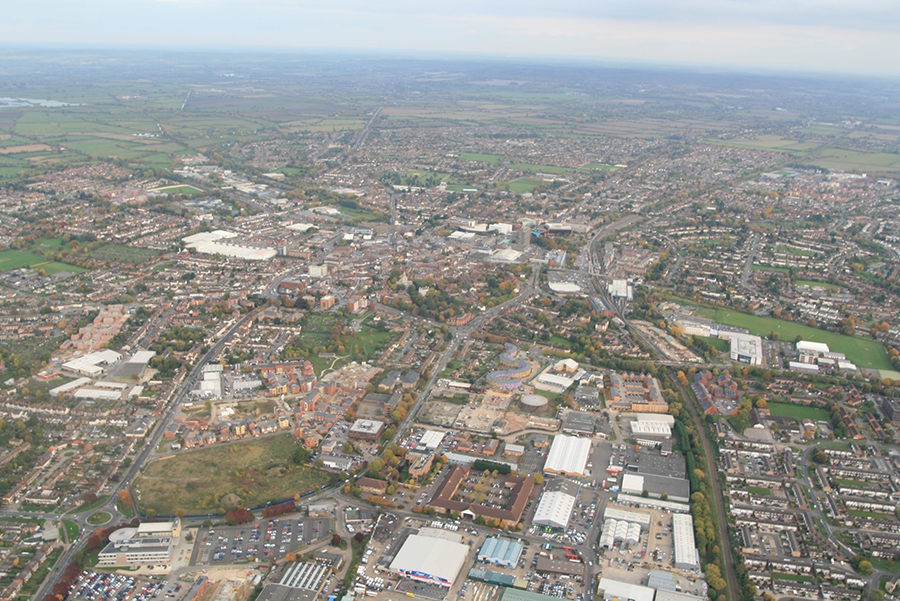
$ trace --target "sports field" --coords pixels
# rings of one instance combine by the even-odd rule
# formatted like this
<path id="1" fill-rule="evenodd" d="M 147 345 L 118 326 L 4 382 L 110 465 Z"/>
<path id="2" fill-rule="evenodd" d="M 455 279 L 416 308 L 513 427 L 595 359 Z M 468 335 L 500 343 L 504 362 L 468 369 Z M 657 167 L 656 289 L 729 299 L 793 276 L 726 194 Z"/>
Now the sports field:
<path id="1" fill-rule="evenodd" d="M 81 273 L 86 271 L 84 268 L 48 260 L 41 256 L 27 251 L 11 250 L 0 251 L 0 272 L 4 272 L 24 267 L 28 267 L 39 270 L 42 269 L 49 275 L 65 272 L 76 273 Z"/>
<path id="2" fill-rule="evenodd" d="M 160 515 L 174 515 L 177 509 L 184 509 L 188 515 L 216 513 L 220 507 L 226 509 L 242 506 L 248 508 L 259 506 L 269 501 L 277 502 L 321 487 L 329 482 L 331 477 L 327 472 L 304 465 L 295 465 L 292 458 L 299 445 L 289 433 L 281 435 L 210 447 L 181 453 L 170 459 L 157 460 L 149 464 L 136 479 L 132 487 L 132 494 L 143 514 L 152 508 Z"/>
<path id="3" fill-rule="evenodd" d="M 809 419 L 813 421 L 829 421 L 830 417 L 829 413 L 823 409 L 815 407 L 786 403 L 769 402 L 768 405 L 770 412 L 773 416 L 784 417 L 791 417 L 797 419 Z"/>
<path id="4" fill-rule="evenodd" d="M 773 332 L 778 332 L 783 340 L 793 340 L 798 336 L 804 340 L 825 343 L 833 351 L 845 354 L 848 360 L 860 367 L 881 370 L 891 370 L 892 366 L 883 346 L 875 341 L 843 335 L 796 323 L 774 318 L 751 315 L 734 311 L 718 310 L 715 318 L 718 323 L 747 329 L 753 334 L 766 337 Z"/>

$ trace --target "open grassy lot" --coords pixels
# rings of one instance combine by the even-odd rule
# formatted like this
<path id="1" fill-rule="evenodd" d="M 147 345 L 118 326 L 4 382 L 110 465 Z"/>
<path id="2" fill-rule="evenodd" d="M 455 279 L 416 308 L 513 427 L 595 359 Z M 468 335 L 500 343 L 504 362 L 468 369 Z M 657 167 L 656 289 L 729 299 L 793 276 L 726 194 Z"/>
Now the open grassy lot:
<path id="1" fill-rule="evenodd" d="M 807 152 L 819 145 L 815 142 L 803 142 L 776 135 L 763 135 L 753 138 L 739 138 L 727 140 L 707 140 L 707 142 L 713 145 L 725 146 L 755 150 L 786 153 L 796 156 L 805 156 Z"/>
<path id="2" fill-rule="evenodd" d="M 179 454 L 170 459 L 158 460 L 149 464 L 136 479 L 131 489 L 142 514 L 153 508 L 159 515 L 174 515 L 179 508 L 185 510 L 188 515 L 215 513 L 221 508 L 234 508 L 239 504 L 248 508 L 260 506 L 269 501 L 277 502 L 321 487 L 329 482 L 331 477 L 328 473 L 305 465 L 295 465 L 291 458 L 299 445 L 289 433 L 275 436 L 210 447 Z"/>
<path id="3" fill-rule="evenodd" d="M 516 169 L 524 171 L 559 174 L 570 173 L 577 173 L 584 172 L 584 169 L 566 167 L 551 165 L 529 164 L 525 163 L 517 163 L 509 166 L 512 169 Z"/>
<path id="4" fill-rule="evenodd" d="M 773 332 L 779 332 L 782 340 L 794 340 L 798 335 L 804 340 L 826 343 L 832 351 L 845 354 L 848 360 L 860 367 L 883 370 L 890 370 L 892 367 L 883 346 L 875 341 L 846 336 L 796 323 L 769 317 L 764 317 L 726 310 L 717 310 L 716 321 L 721 324 L 745 328 L 755 335 L 766 336 Z"/>
<path id="5" fill-rule="evenodd" d="M 830 417 L 829 413 L 823 409 L 807 406 L 785 403 L 771 402 L 768 404 L 771 415 L 782 417 L 791 417 L 797 419 L 809 419 L 813 421 L 829 421 Z"/>
<path id="6" fill-rule="evenodd" d="M 761 487 L 749 486 L 748 485 L 747 489 L 749 493 L 760 496 L 771 496 L 772 492 L 770 489 Z"/>
<path id="7" fill-rule="evenodd" d="M 47 260 L 41 256 L 30 252 L 17 250 L 7 250 L 5 251 L 0 251 L 0 272 L 3 272 L 24 267 L 28 267 L 36 269 L 43 269 L 46 273 L 50 275 L 63 272 L 80 273 L 86 271 L 85 269 L 80 267 Z"/>
<path id="8" fill-rule="evenodd" d="M 839 289 L 839 286 L 830 283 L 806 280 L 794 280 L 793 282 L 795 286 L 807 286 L 812 288 L 817 287 L 822 288 L 826 290 L 835 290 Z"/>
<path id="9" fill-rule="evenodd" d="M 707 337 L 700 337 L 706 342 L 718 350 L 718 351 L 728 353 L 730 350 L 730 344 L 728 340 L 719 338 Z"/>
<path id="10" fill-rule="evenodd" d="M 159 253 L 155 250 L 134 247 L 121 244 L 109 244 L 97 247 L 90 252 L 88 256 L 92 258 L 127 262 L 137 264 L 144 264 L 152 261 L 158 257 Z"/>
<path id="11" fill-rule="evenodd" d="M 513 181 L 508 184 L 509 191 L 520 193 L 532 193 L 538 186 L 543 185 L 543 182 L 537 180 L 527 179 L 522 179 L 520 180 Z"/>

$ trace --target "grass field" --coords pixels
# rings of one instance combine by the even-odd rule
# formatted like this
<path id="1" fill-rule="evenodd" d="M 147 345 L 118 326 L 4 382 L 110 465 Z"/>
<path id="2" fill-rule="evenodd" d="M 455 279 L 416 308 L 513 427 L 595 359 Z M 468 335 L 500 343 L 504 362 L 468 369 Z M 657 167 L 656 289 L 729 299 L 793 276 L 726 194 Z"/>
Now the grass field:
<path id="1" fill-rule="evenodd" d="M 85 269 L 77 266 L 69 265 L 52 261 L 47 261 L 44 257 L 30 252 L 17 250 L 0 251 L 0 272 L 8 271 L 25 267 L 30 267 L 36 269 L 44 269 L 48 275 L 63 272 L 80 273 L 86 271 Z"/>
<path id="2" fill-rule="evenodd" d="M 788 268 L 764 265 L 755 264 L 751 266 L 753 270 L 762 271 L 767 271 L 783 273 L 790 273 L 790 270 Z"/>
<path id="3" fill-rule="evenodd" d="M 770 412 L 773 416 L 784 417 L 791 417 L 797 419 L 809 419 L 813 421 L 829 421 L 830 417 L 829 413 L 823 409 L 807 406 L 786 403 L 768 402 Z"/>
<path id="4" fill-rule="evenodd" d="M 804 156 L 811 150 L 815 148 L 818 144 L 814 142 L 802 142 L 776 135 L 763 135 L 753 138 L 741 138 L 729 140 L 707 140 L 708 144 L 755 150 L 786 153 L 796 156 Z"/>
<path id="5" fill-rule="evenodd" d="M 142 514 L 153 508 L 159 515 L 173 516 L 178 509 L 184 509 L 188 515 L 216 513 L 220 507 L 227 509 L 241 505 L 248 508 L 264 505 L 268 501 L 277 502 L 321 487 L 329 482 L 331 477 L 328 473 L 305 465 L 293 465 L 292 458 L 298 444 L 291 435 L 286 434 L 211 447 L 179 454 L 170 459 L 158 460 L 148 465 L 136 479 L 131 489 Z"/>
<path id="6" fill-rule="evenodd" d="M 134 247 L 122 244 L 108 244 L 96 248 L 89 253 L 89 257 L 97 259 L 126 262 L 136 264 L 144 264 L 152 261 L 158 257 L 159 252 L 155 250 Z"/>
<path id="7" fill-rule="evenodd" d="M 782 340 L 794 340 L 798 335 L 803 340 L 826 343 L 832 351 L 845 354 L 848 360 L 860 367 L 883 370 L 893 369 L 883 346 L 874 341 L 839 334 L 804 325 L 768 317 L 755 316 L 734 311 L 717 310 L 716 321 L 721 324 L 745 328 L 755 335 L 767 336 L 772 332 L 779 332 Z"/>
<path id="8" fill-rule="evenodd" d="M 510 182 L 508 185 L 510 191 L 518 193 L 532 193 L 538 186 L 543 185 L 543 182 L 537 180 L 525 179 Z"/>
<path id="9" fill-rule="evenodd" d="M 699 337 L 715 348 L 719 351 L 728 353 L 730 350 L 730 344 L 728 340 L 719 338 L 705 337 Z"/>
<path id="10" fill-rule="evenodd" d="M 62 530 L 64 530 L 69 542 L 74 541 L 77 537 L 79 532 L 79 528 L 76 522 L 71 520 L 65 519 L 61 521 L 62 526 Z"/>
<path id="11" fill-rule="evenodd" d="M 773 492 L 769 489 L 761 487 L 749 486 L 748 485 L 747 489 L 749 493 L 760 496 L 771 496 Z"/>
<path id="12" fill-rule="evenodd" d="M 794 280 L 793 282 L 795 286 L 807 286 L 811 288 L 818 287 L 831 291 L 832 290 L 836 290 L 840 288 L 839 286 L 830 283 L 806 280 Z"/>
<path id="13" fill-rule="evenodd" d="M 869 518 L 877 520 L 891 520 L 895 519 L 895 515 L 892 513 L 884 513 L 871 511 L 857 510 L 847 510 L 848 515 L 855 517 L 865 518 Z"/>
<path id="14" fill-rule="evenodd" d="M 573 173 L 579 173 L 584 171 L 583 169 L 557 166 L 553 165 L 530 164 L 526 163 L 517 163 L 509 166 L 511 169 L 515 169 L 539 173 L 552 173 L 556 174 Z"/>
<path id="15" fill-rule="evenodd" d="M 101 525 L 107 523 L 112 517 L 110 513 L 99 511 L 94 513 L 87 518 L 87 523 L 93 525 Z"/>

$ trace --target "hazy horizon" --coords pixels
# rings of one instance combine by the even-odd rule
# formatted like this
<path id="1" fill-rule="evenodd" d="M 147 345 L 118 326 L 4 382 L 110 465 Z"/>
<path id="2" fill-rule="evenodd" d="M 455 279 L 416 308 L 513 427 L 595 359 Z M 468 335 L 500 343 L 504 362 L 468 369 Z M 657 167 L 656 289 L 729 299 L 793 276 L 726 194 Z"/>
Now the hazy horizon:
<path id="1" fill-rule="evenodd" d="M 548 62 L 585 62 L 633 67 L 674 67 L 771 73 L 900 77 L 900 55 L 896 51 L 900 37 L 900 4 L 883 0 L 800 2 L 784 5 L 775 2 L 691 0 L 675 5 L 654 0 L 639 0 L 626 6 L 600 4 L 578 0 L 547 8 L 542 2 L 498 0 L 484 5 L 469 0 L 421 4 L 400 0 L 374 5 L 356 0 L 334 2 L 277 0 L 261 0 L 250 5 L 234 0 L 137 0 L 126 3 L 98 0 L 88 7 L 50 0 L 7 6 L 0 36 L 8 47 L 187 51 L 336 52 L 430 58 L 475 58 Z"/>

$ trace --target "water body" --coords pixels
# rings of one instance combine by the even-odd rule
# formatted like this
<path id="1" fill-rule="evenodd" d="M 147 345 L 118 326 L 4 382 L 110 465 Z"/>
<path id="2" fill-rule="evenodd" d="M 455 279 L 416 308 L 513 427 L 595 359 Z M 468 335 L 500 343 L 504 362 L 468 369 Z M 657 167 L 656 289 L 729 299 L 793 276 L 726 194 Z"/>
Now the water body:
<path id="1" fill-rule="evenodd" d="M 0 97 L 0 109 L 7 108 L 24 108 L 31 107 L 54 108 L 73 106 L 82 106 L 79 104 L 72 104 L 59 101 L 42 99 Z"/>

